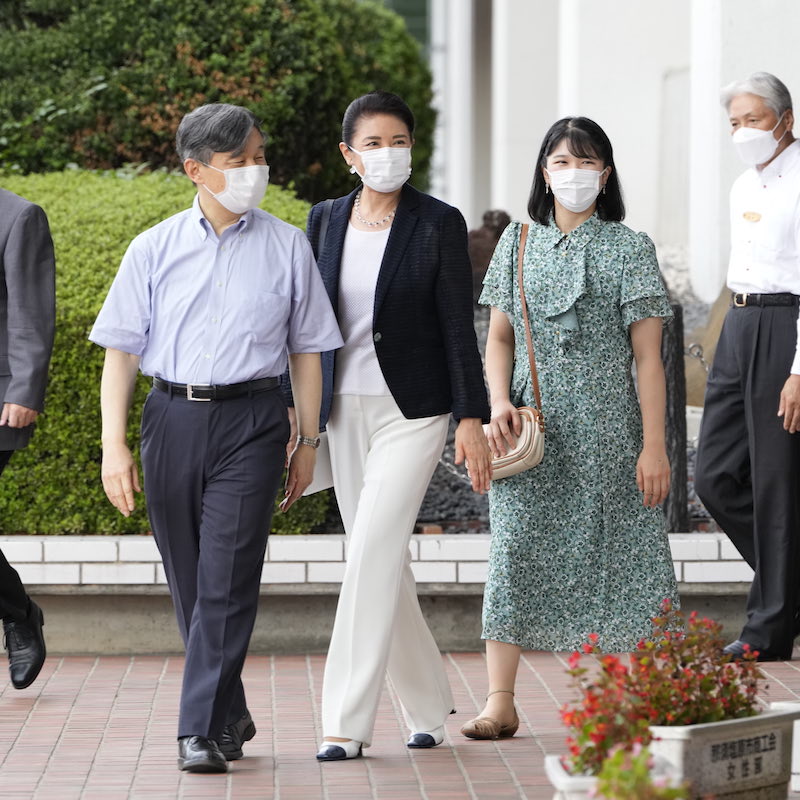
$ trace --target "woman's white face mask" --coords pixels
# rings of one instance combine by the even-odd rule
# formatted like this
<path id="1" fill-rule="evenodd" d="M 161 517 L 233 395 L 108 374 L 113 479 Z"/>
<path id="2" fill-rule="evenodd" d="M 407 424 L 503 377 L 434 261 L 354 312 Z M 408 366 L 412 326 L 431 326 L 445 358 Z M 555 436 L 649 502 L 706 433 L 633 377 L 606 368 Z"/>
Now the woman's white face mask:
<path id="1" fill-rule="evenodd" d="M 408 179 L 411 173 L 411 147 L 384 147 L 360 151 L 348 146 L 350 150 L 361 157 L 364 170 L 364 174 L 359 173 L 353 165 L 349 172 L 359 175 L 364 184 L 375 191 L 383 193 L 390 193 L 402 187 Z"/>
<path id="2" fill-rule="evenodd" d="M 550 187 L 556 200 L 566 209 L 575 213 L 580 213 L 588 209 L 595 201 L 601 189 L 600 178 L 604 170 L 580 169 L 561 169 L 552 171 L 546 170 L 549 180 Z"/>

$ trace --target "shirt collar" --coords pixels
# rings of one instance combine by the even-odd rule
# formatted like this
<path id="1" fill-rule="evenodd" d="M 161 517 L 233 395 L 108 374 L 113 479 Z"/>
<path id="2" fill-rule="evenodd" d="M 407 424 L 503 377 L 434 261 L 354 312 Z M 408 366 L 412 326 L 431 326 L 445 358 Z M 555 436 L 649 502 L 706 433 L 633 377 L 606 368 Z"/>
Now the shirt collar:
<path id="1" fill-rule="evenodd" d="M 210 232 L 213 233 L 213 227 L 203 213 L 199 201 L 199 188 L 198 192 L 195 196 L 190 213 L 191 218 L 202 240 L 206 241 Z M 249 210 L 242 215 L 238 221 L 225 230 L 223 235 L 229 231 L 236 231 L 240 233 L 244 232 L 253 214 L 253 210 Z"/>
<path id="2" fill-rule="evenodd" d="M 570 250 L 583 249 L 598 232 L 603 224 L 596 212 L 575 229 L 568 234 L 564 234 L 555 223 L 554 215 L 551 215 L 548 225 L 545 229 L 542 243 L 545 250 L 552 250 L 563 242 Z"/>
<path id="3" fill-rule="evenodd" d="M 761 171 L 755 170 L 760 179 L 774 177 L 785 171 L 800 154 L 800 140 L 796 139 L 782 152 Z"/>

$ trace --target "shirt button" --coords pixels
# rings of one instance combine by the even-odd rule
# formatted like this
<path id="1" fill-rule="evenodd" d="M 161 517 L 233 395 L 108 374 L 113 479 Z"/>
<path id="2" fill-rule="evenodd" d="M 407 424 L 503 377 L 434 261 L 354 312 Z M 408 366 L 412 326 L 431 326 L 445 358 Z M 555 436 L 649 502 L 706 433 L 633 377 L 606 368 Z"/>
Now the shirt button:
<path id="1" fill-rule="evenodd" d="M 382 333 L 378 332 L 374 334 L 373 338 L 374 342 L 380 342 L 382 338 Z"/>
<path id="2" fill-rule="evenodd" d="M 221 288 L 223 285 L 224 284 L 220 281 L 217 281 L 216 286 Z"/>
<path id="3" fill-rule="evenodd" d="M 218 317 L 215 316 L 211 318 L 211 320 L 213 323 L 217 323 L 218 321 Z"/>
<path id="4" fill-rule="evenodd" d="M 211 357 L 209 353 L 207 353 L 203 355 L 205 359 L 210 359 L 210 357 Z"/>
<path id="5" fill-rule="evenodd" d="M 226 245 L 222 245 L 220 248 L 221 252 L 222 251 L 226 250 Z"/>

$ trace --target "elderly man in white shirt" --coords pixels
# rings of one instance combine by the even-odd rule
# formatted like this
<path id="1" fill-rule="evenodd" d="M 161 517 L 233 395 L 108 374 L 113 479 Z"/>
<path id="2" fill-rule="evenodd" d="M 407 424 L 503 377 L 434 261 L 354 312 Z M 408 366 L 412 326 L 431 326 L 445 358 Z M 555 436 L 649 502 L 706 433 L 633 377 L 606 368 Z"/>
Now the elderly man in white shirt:
<path id="1" fill-rule="evenodd" d="M 800 144 L 792 134 L 794 119 L 790 94 L 784 84 L 774 76 L 760 71 L 723 89 L 722 102 L 729 115 L 734 147 L 748 168 L 733 185 L 730 196 L 732 242 L 727 284 L 733 293 L 732 306 L 725 319 L 708 382 L 697 459 L 696 492 L 755 572 L 747 604 L 747 620 L 738 639 L 723 649 L 737 659 L 749 651 L 758 651 L 758 660 L 789 660 L 800 625 L 800 439 L 795 433 L 800 429 L 800 342 L 798 312 L 800 305 Z"/>

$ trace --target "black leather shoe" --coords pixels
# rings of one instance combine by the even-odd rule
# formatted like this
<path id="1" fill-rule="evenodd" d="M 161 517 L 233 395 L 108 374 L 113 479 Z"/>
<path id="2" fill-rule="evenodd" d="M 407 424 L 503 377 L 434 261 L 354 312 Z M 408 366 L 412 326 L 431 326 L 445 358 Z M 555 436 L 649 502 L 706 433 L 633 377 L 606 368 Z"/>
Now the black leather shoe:
<path id="1" fill-rule="evenodd" d="M 733 661 L 743 659 L 747 653 L 757 652 L 756 661 L 762 662 L 775 661 L 787 661 L 791 660 L 791 653 L 786 656 L 759 649 L 740 640 L 736 640 L 723 648 L 723 653 L 731 655 Z"/>
<path id="2" fill-rule="evenodd" d="M 31 599 L 28 619 L 24 622 L 4 621 L 4 644 L 8 652 L 10 676 L 13 686 L 17 689 L 24 689 L 31 685 L 39 674 L 46 657 L 46 648 L 42 630 L 44 622 L 42 609 Z"/>
<path id="3" fill-rule="evenodd" d="M 180 770 L 195 773 L 227 773 L 227 762 L 218 745 L 215 741 L 201 736 L 194 735 L 178 738 L 178 745 L 179 750 L 178 759 L 178 766 Z"/>
<path id="4" fill-rule="evenodd" d="M 237 722 L 226 725 L 219 740 L 219 748 L 228 762 L 242 758 L 243 754 L 242 745 L 245 741 L 249 741 L 255 736 L 256 728 L 250 713 L 246 709 L 245 713 Z"/>

